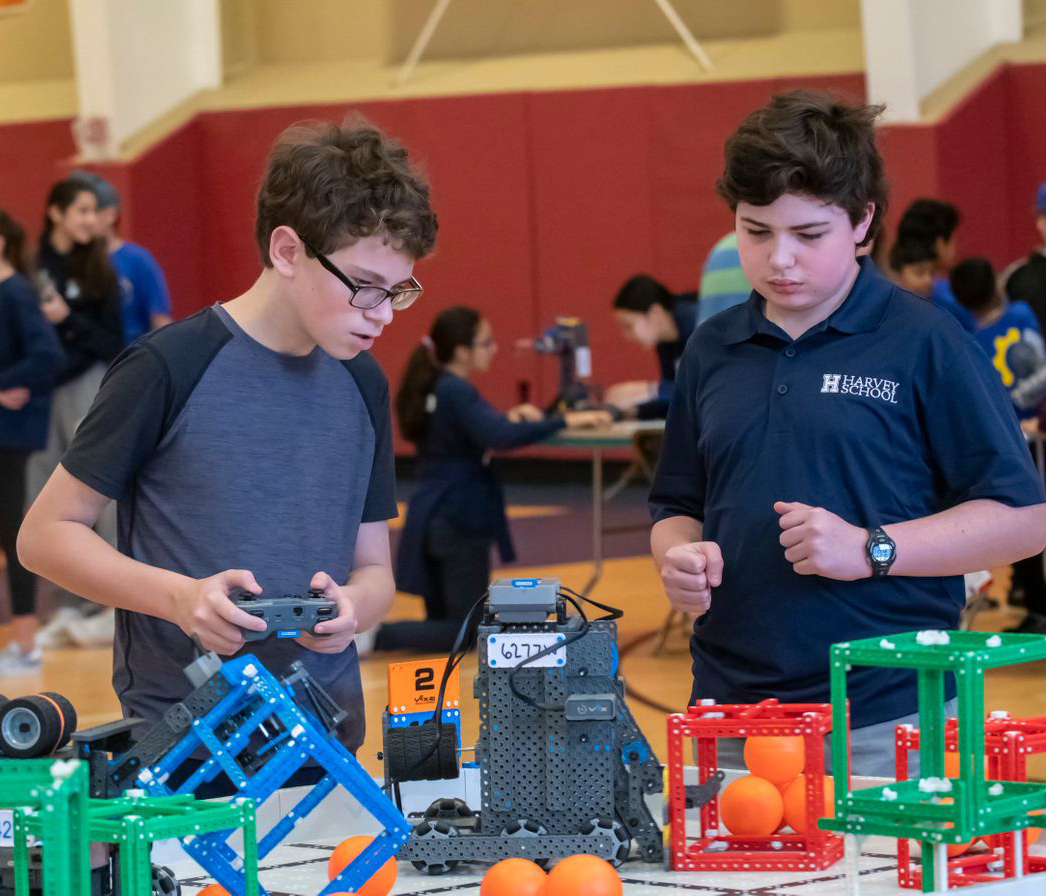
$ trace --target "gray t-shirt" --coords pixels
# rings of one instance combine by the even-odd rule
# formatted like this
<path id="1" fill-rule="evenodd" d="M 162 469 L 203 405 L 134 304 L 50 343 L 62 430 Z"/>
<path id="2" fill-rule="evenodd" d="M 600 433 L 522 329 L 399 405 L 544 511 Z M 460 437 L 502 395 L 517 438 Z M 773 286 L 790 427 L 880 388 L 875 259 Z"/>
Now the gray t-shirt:
<path id="1" fill-rule="evenodd" d="M 231 568 L 251 569 L 267 596 L 306 592 L 316 571 L 328 572 L 340 584 L 349 579 L 359 524 L 396 516 L 387 380 L 366 352 L 345 363 L 317 349 L 302 358 L 274 352 L 249 337 L 218 304 L 140 339 L 115 361 L 62 463 L 74 477 L 118 502 L 119 550 L 139 561 L 201 579 Z M 151 616 L 118 610 L 112 681 L 126 715 L 154 720 L 192 689 L 182 671 L 195 655 L 193 644 L 176 625 Z M 318 654 L 291 641 L 272 638 L 245 646 L 277 677 L 297 658 L 348 715 L 338 734 L 349 750 L 357 749 L 365 733 L 358 659 L 354 645 L 338 655 Z"/>

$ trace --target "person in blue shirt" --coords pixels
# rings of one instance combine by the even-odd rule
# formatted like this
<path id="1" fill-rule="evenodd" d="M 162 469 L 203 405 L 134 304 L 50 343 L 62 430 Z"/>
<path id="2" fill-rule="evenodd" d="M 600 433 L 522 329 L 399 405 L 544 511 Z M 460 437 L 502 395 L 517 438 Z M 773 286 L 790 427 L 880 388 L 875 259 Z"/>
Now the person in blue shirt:
<path id="1" fill-rule="evenodd" d="M 614 315 L 625 339 L 656 351 L 660 370 L 660 381 L 630 381 L 615 384 L 607 388 L 603 396 L 606 403 L 624 412 L 623 417 L 637 419 L 663 419 L 667 412 L 674 384 L 676 369 L 686 344 L 697 323 L 698 305 L 696 292 L 673 295 L 662 283 L 646 275 L 638 275 L 625 282 L 613 302 Z"/>
<path id="2" fill-rule="evenodd" d="M 963 574 L 1037 554 L 1046 544 L 1046 495 L 1004 391 L 976 342 L 942 311 L 893 285 L 857 250 L 874 237 L 888 198 L 882 162 L 875 144 L 874 122 L 883 107 L 852 105 L 817 91 L 782 93 L 748 116 L 726 144 L 724 171 L 716 187 L 735 214 L 741 263 L 754 290 L 751 298 L 698 327 L 684 352 L 666 425 L 664 445 L 651 494 L 651 549 L 672 607 L 697 616 L 691 645 L 694 679 L 692 698 L 744 704 L 772 697 L 792 703 L 829 700 L 829 647 L 834 643 L 907 631 L 956 628 L 964 601 Z M 892 774 L 894 726 L 917 709 L 916 679 L 910 671 L 860 668 L 850 671 L 851 769 L 855 774 Z"/>
<path id="3" fill-rule="evenodd" d="M 172 321 L 170 295 L 163 271 L 154 257 L 145 247 L 121 237 L 117 230 L 121 211 L 119 194 L 111 183 L 93 172 L 75 171 L 72 177 L 87 184 L 96 196 L 98 235 L 105 239 L 111 261 L 119 277 L 122 317 L 126 344 L 130 344 L 143 335 Z"/>
<path id="4" fill-rule="evenodd" d="M 957 300 L 975 321 L 975 339 L 990 359 L 1010 397 L 1019 418 L 1025 420 L 1036 418 L 1046 395 L 1046 351 L 1036 315 L 1029 305 L 1020 301 L 1006 301 L 1000 291 L 996 275 L 989 260 L 975 257 L 962 261 L 953 269 L 950 280 L 952 290 Z"/>
<path id="5" fill-rule="evenodd" d="M 518 405 L 502 415 L 485 401 L 469 379 L 489 368 L 497 349 L 490 323 L 471 307 L 451 307 L 438 314 L 427 337 L 409 357 L 394 404 L 402 435 L 417 446 L 417 485 L 409 501 L 395 565 L 397 589 L 424 597 L 426 620 L 383 623 L 375 634 L 374 650 L 448 651 L 469 608 L 482 596 L 490 581 L 492 543 L 497 544 L 503 562 L 513 562 L 515 555 L 508 527 L 501 486 L 490 467 L 490 452 L 537 443 L 564 427 L 577 428 L 610 424 L 610 415 L 604 411 L 578 411 L 546 416 L 532 404 Z"/>
<path id="6" fill-rule="evenodd" d="M 38 626 L 34 605 L 35 577 L 20 564 L 15 543 L 26 503 L 26 465 L 30 453 L 46 447 L 52 384 L 65 359 L 54 330 L 42 314 L 36 292 L 28 278 L 23 227 L 4 211 L 0 209 L 0 549 L 5 554 L 12 613 L 11 642 L 0 654 L 0 678 L 39 672 L 42 657 L 34 642 Z"/>
<path id="7" fill-rule="evenodd" d="M 1031 423 L 1036 421 L 1046 396 L 1046 350 L 1035 313 L 1025 302 L 1005 300 L 999 289 L 995 272 L 990 262 L 983 258 L 969 258 L 959 263 L 951 273 L 951 287 L 957 299 L 976 321 L 975 339 L 992 363 L 1009 395 L 1019 419 Z M 1042 554 L 1016 561 L 1013 565 L 1013 583 L 1023 591 L 1027 613 L 1019 625 L 1007 631 L 1023 633 L 1046 634 L 1046 576 L 1044 572 L 1044 559 Z"/>
<path id="8" fill-rule="evenodd" d="M 917 233 L 909 233 L 903 239 L 898 238 L 890 249 L 888 260 L 893 279 L 902 288 L 929 301 L 954 317 L 967 332 L 974 332 L 975 326 L 972 315 L 957 302 L 950 288 L 940 289 L 940 280 L 936 277 L 937 265 L 937 251 L 927 238 Z"/>

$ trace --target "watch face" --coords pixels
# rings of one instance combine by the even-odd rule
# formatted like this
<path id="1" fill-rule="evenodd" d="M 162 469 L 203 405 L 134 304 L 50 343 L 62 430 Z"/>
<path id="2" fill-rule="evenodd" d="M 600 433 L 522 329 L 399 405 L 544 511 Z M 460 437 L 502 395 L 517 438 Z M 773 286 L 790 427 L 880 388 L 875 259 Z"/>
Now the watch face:
<path id="1" fill-rule="evenodd" d="M 892 544 L 877 543 L 872 546 L 871 551 L 871 556 L 874 562 L 879 563 L 889 562 L 893 558 L 894 550 Z"/>

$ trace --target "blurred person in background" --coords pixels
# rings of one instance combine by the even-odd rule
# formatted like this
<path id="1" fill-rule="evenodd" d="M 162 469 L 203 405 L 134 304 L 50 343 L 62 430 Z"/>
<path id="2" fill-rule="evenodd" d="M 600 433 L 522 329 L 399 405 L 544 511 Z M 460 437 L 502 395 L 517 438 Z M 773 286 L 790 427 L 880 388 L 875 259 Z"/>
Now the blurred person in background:
<path id="1" fill-rule="evenodd" d="M 144 247 L 121 237 L 118 231 L 121 209 L 119 193 L 110 182 L 91 172 L 77 171 L 71 176 L 87 184 L 96 196 L 98 233 L 105 241 L 111 262 L 118 275 L 125 343 L 129 345 L 141 336 L 172 321 L 170 293 L 163 272 L 153 255 Z"/>
<path id="2" fill-rule="evenodd" d="M 40 238 L 37 259 L 37 284 L 43 313 L 53 327 L 63 349 L 64 361 L 56 379 L 46 448 L 29 457 L 26 496 L 31 504 L 53 473 L 93 401 L 108 365 L 125 346 L 118 278 L 111 263 L 105 240 L 98 236 L 97 199 L 92 189 L 82 181 L 70 177 L 54 184 L 47 197 L 43 231 Z M 38 635 L 40 644 L 45 647 L 74 643 L 85 646 L 106 644 L 112 641 L 114 615 L 109 609 L 98 612 L 95 604 L 63 595 L 64 603 Z M 110 504 L 100 517 L 95 530 L 112 545 L 116 544 L 116 505 Z"/>
<path id="3" fill-rule="evenodd" d="M 35 610 L 36 577 L 22 566 L 17 556 L 16 541 L 26 502 L 26 467 L 30 453 L 45 448 L 53 382 L 65 358 L 54 330 L 41 312 L 38 296 L 28 276 L 23 227 L 8 214 L 0 209 L 0 547 L 5 555 L 12 613 L 11 641 L 0 654 L 0 678 L 37 673 L 41 665 L 41 650 L 34 644 L 39 626 Z"/>
<path id="4" fill-rule="evenodd" d="M 398 590 L 423 596 L 427 620 L 384 623 L 375 632 L 374 650 L 449 651 L 470 608 L 482 597 L 491 579 L 491 546 L 497 543 L 503 563 L 515 560 L 501 485 L 489 466 L 490 452 L 538 443 L 561 429 L 610 425 L 610 415 L 604 411 L 578 411 L 546 416 L 530 403 L 517 406 L 502 414 L 490 405 L 472 384 L 471 379 L 489 368 L 497 349 L 490 322 L 473 308 L 451 307 L 438 314 L 425 340 L 410 355 L 394 403 L 402 435 L 417 446 L 417 484 L 409 502 L 396 560 L 395 576 Z"/>
<path id="5" fill-rule="evenodd" d="M 637 275 L 626 282 L 615 297 L 613 305 L 614 315 L 624 338 L 656 352 L 660 369 L 660 379 L 656 381 L 629 381 L 611 385 L 604 393 L 605 403 L 623 411 L 626 418 L 641 419 L 663 419 L 667 414 L 677 368 L 687 341 L 697 325 L 699 306 L 696 293 L 673 294 L 662 284 L 648 275 Z"/>
<path id="6" fill-rule="evenodd" d="M 1046 331 L 1046 181 L 1037 190 L 1035 200 L 1035 226 L 1041 240 L 1040 244 L 1025 258 L 1011 264 L 1003 273 L 1001 278 L 1006 297 L 1011 301 L 1021 301 L 1026 303 L 1035 314 L 1039 322 L 1040 330 Z"/>

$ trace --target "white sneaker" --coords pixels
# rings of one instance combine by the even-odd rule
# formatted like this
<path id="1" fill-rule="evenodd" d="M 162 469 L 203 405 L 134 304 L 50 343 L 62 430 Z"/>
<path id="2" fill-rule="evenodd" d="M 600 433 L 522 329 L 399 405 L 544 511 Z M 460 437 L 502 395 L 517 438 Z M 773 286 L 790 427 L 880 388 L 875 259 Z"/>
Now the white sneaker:
<path id="1" fill-rule="evenodd" d="M 76 646 L 83 647 L 101 647 L 113 645 L 115 630 L 115 610 L 111 608 L 105 608 L 89 616 L 83 616 L 68 623 L 67 630 L 69 637 Z"/>
<path id="2" fill-rule="evenodd" d="M 55 611 L 51 618 L 38 632 L 36 638 L 36 647 L 47 649 L 68 646 L 73 642 L 68 630 L 69 624 L 82 618 L 82 614 L 74 607 L 62 606 Z"/>
<path id="3" fill-rule="evenodd" d="M 16 643 L 11 642 L 0 654 L 0 678 L 17 677 L 39 674 L 42 667 L 42 654 L 40 648 L 36 647 L 26 655 Z"/>
<path id="4" fill-rule="evenodd" d="M 374 652 L 374 648 L 379 625 L 369 630 L 357 633 L 354 638 L 358 655 L 361 658 L 369 656 Z"/>

